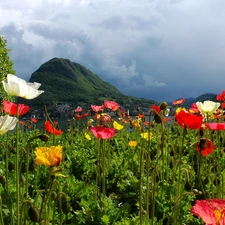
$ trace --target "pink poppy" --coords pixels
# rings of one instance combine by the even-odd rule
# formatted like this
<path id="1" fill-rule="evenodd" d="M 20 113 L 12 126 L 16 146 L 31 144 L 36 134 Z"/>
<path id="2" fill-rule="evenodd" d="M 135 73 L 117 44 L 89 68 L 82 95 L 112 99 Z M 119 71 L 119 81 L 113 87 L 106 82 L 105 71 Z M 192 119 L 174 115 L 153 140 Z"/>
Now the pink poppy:
<path id="1" fill-rule="evenodd" d="M 79 112 L 82 112 L 83 109 L 79 106 L 73 111 L 77 113 Z"/>
<path id="2" fill-rule="evenodd" d="M 210 199 L 208 200 L 197 200 L 195 205 L 191 208 L 191 213 L 196 216 L 200 217 L 204 222 L 207 225 L 224 225 L 225 223 L 225 200 L 221 199 Z"/>
<path id="3" fill-rule="evenodd" d="M 105 100 L 104 102 L 104 106 L 107 108 L 112 109 L 110 110 L 115 111 L 119 109 L 120 107 L 121 106 L 117 103 L 113 101 L 111 101 Z"/>
<path id="4" fill-rule="evenodd" d="M 90 130 L 96 138 L 107 139 L 109 139 L 115 136 L 116 129 L 112 128 L 102 127 L 91 127 Z"/>
<path id="5" fill-rule="evenodd" d="M 200 112 L 196 104 L 197 103 L 193 103 L 190 108 L 189 110 L 190 112 L 199 113 Z"/>
<path id="6" fill-rule="evenodd" d="M 174 105 L 180 105 L 184 103 L 185 102 L 185 98 L 181 98 L 183 99 L 175 100 L 171 103 Z"/>
<path id="7" fill-rule="evenodd" d="M 99 106 L 95 105 L 91 105 L 91 108 L 93 111 L 98 113 L 99 111 L 103 111 L 105 107 L 104 105 Z"/>
<path id="8" fill-rule="evenodd" d="M 207 155 L 211 154 L 216 147 L 214 143 L 209 139 L 203 138 L 202 138 L 197 142 L 196 146 L 196 150 L 202 152 L 200 153 L 204 156 L 208 156 Z"/>
<path id="9" fill-rule="evenodd" d="M 225 123 L 212 123 L 214 122 L 210 123 L 209 122 L 208 127 L 212 130 L 225 130 Z"/>

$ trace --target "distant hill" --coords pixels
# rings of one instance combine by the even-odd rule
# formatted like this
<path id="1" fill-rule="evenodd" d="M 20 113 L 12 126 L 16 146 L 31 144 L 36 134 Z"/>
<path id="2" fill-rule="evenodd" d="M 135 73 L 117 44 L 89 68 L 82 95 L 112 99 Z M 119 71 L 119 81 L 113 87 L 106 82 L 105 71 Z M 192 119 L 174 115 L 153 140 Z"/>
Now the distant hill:
<path id="1" fill-rule="evenodd" d="M 31 75 L 29 82 L 38 82 L 42 84 L 40 89 L 46 91 L 37 98 L 29 101 L 29 105 L 37 107 L 41 107 L 44 105 L 51 106 L 53 105 L 68 104 L 72 106 L 90 107 L 90 104 L 103 104 L 104 99 L 113 100 L 119 103 L 120 105 L 127 104 L 133 105 L 134 104 L 153 104 L 156 102 L 149 100 L 136 98 L 131 96 L 126 96 L 113 86 L 108 83 L 103 81 L 100 77 L 90 71 L 83 66 L 77 63 L 71 61 L 67 59 L 59 58 L 53 58 L 45 63 L 37 70 Z"/>

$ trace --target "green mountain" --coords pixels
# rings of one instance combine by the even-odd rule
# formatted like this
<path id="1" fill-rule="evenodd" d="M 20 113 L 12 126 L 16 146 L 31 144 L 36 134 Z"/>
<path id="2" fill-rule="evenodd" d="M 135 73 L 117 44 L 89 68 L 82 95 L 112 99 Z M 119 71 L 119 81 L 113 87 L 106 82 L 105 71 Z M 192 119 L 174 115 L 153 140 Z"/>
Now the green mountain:
<path id="1" fill-rule="evenodd" d="M 207 100 L 208 100 L 212 101 L 217 102 L 216 95 L 217 94 L 210 93 L 206 93 L 204 94 L 203 94 L 199 96 L 196 98 L 190 98 L 185 100 L 184 107 L 188 108 L 191 107 L 192 104 L 196 102 L 203 102 Z"/>
<path id="2" fill-rule="evenodd" d="M 37 82 L 41 83 L 40 89 L 46 91 L 35 99 L 29 101 L 29 105 L 36 107 L 41 107 L 44 105 L 50 106 L 62 104 L 68 104 L 72 106 L 90 107 L 90 104 L 102 104 L 105 99 L 117 101 L 120 105 L 127 104 L 137 104 L 141 103 L 146 104 L 154 104 L 155 102 L 150 100 L 140 99 L 122 94 L 118 89 L 108 83 L 103 81 L 100 77 L 90 71 L 83 66 L 77 63 L 71 61 L 67 59 L 59 58 L 54 58 L 41 65 L 39 69 L 32 74 L 29 82 Z"/>

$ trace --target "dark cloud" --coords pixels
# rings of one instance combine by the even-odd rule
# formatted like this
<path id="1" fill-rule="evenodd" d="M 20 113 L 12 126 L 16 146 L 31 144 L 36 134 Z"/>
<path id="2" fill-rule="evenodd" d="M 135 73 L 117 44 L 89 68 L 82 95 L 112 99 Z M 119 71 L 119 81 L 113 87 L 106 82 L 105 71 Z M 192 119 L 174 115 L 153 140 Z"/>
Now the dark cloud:
<path id="1" fill-rule="evenodd" d="M 67 58 L 74 62 L 78 62 L 86 67 L 106 81 L 112 84 L 125 94 L 157 100 L 171 101 L 181 97 L 196 97 L 206 92 L 219 93 L 224 89 L 225 75 L 224 61 L 225 47 L 224 41 L 225 35 L 223 22 L 225 18 L 225 1 L 220 0 L 216 1 L 206 0 L 142 0 L 138 1 L 132 0 L 118 0 L 114 1 L 96 0 L 92 2 L 88 0 L 52 0 L 36 2 L 25 0 L 14 5 L 3 0 L 3 11 L 0 7 L 0 25 L 1 33 L 7 39 L 8 47 L 12 49 L 11 57 L 19 76 L 23 76 L 26 80 L 42 63 L 54 57 Z"/>
<path id="2" fill-rule="evenodd" d="M 23 40 L 24 34 L 24 30 L 18 28 L 13 24 L 9 24 L 11 25 L 6 26 L 1 29 L 1 35 L 2 33 L 7 41 L 7 47 L 11 49 L 12 50 L 10 54 L 10 56 L 14 63 L 14 68 L 16 71 L 16 75 L 25 79 L 28 80 L 33 72 L 40 66 L 42 62 L 42 58 L 44 54 L 44 50 L 39 49 L 34 47 L 32 44 L 28 44 Z"/>

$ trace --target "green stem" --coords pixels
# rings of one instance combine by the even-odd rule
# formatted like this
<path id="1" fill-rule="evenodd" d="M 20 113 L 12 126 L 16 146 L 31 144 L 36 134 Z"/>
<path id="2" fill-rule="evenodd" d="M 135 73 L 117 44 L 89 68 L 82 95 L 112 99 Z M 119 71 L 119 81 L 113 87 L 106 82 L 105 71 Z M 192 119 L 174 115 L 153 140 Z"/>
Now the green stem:
<path id="1" fill-rule="evenodd" d="M 184 127 L 183 130 L 181 143 L 181 147 L 179 148 L 179 152 L 178 167 L 178 174 L 177 189 L 177 195 L 178 197 L 181 196 L 181 170 L 182 160 L 184 141 L 185 136 L 186 132 L 186 127 Z M 178 224 L 179 218 L 179 213 L 177 209 L 175 212 L 176 217 L 176 221 L 175 224 Z M 177 202 L 177 205 L 176 209 L 180 208 L 178 206 L 179 206 L 179 202 Z"/>
<path id="2" fill-rule="evenodd" d="M 8 186 L 9 172 L 8 168 L 9 158 L 8 143 L 8 131 L 7 133 L 6 146 L 5 150 L 6 148 L 5 155 L 5 165 L 6 173 L 5 171 L 6 177 L 6 186 L 5 187 L 8 194 Z"/>
<path id="3" fill-rule="evenodd" d="M 2 198 L 0 195 L 0 225 L 4 225 L 3 215 L 2 214 Z"/>
<path id="4" fill-rule="evenodd" d="M 46 104 L 44 107 L 44 110 L 47 120 L 50 121 L 51 124 L 53 128 L 53 147 L 55 144 L 55 126 L 53 122 L 49 116 L 49 113 L 48 115 Z"/>
<path id="5" fill-rule="evenodd" d="M 17 221 L 17 225 L 20 225 L 20 183 L 19 181 L 20 177 L 19 164 L 20 160 L 19 149 L 19 124 L 17 121 L 16 128 L 16 148 L 15 165 L 15 169 L 16 187 L 16 211 Z M 18 112 L 19 100 L 19 96 L 17 99 L 17 106 L 16 111 L 17 119 L 19 119 Z"/>
<path id="6" fill-rule="evenodd" d="M 106 183 L 105 178 L 105 173 L 106 175 L 105 166 L 105 154 L 104 141 L 105 140 L 101 139 L 101 144 L 100 144 L 102 151 L 102 193 L 104 197 L 106 193 L 106 192 L 105 181 Z"/>
<path id="7" fill-rule="evenodd" d="M 139 173 L 139 211 L 140 225 L 142 225 L 142 173 L 143 167 L 142 163 L 143 163 L 144 150 L 143 148 L 141 149 L 140 158 Z"/>
<path id="8" fill-rule="evenodd" d="M 150 131 L 151 131 L 150 127 L 151 129 L 151 123 L 150 125 L 152 113 L 155 111 L 151 110 L 150 109 L 149 117 L 148 134 L 147 151 L 146 168 L 147 185 L 146 198 L 146 216 L 148 221 L 149 217 L 149 204 L 150 188 L 150 183 L 149 179 L 150 173 L 150 150 L 151 140 L 151 136 Z"/>

